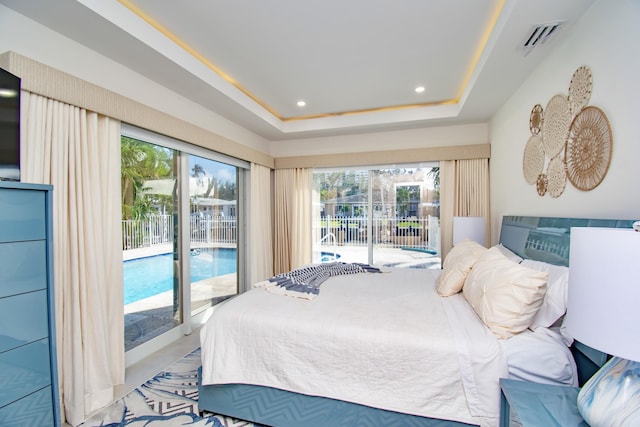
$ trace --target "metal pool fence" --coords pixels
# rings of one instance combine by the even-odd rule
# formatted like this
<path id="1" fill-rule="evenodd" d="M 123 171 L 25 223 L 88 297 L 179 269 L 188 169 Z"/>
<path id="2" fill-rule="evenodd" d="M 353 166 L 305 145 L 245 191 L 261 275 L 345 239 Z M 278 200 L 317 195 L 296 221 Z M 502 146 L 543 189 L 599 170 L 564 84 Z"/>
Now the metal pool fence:
<path id="1" fill-rule="evenodd" d="M 356 246 L 367 246 L 370 237 L 374 245 L 384 245 L 390 247 L 424 248 L 439 251 L 440 243 L 440 231 L 439 218 L 431 216 L 424 218 L 374 218 L 370 222 L 367 218 L 357 217 L 327 217 L 315 219 L 313 223 L 314 241 L 329 244 Z M 153 215 L 143 220 L 122 220 L 123 250 L 135 249 L 170 243 L 174 240 L 174 224 L 172 215 Z M 192 215 L 190 219 L 190 234 L 191 242 L 204 244 L 235 245 L 237 241 L 237 222 L 235 217 L 225 217 Z"/>

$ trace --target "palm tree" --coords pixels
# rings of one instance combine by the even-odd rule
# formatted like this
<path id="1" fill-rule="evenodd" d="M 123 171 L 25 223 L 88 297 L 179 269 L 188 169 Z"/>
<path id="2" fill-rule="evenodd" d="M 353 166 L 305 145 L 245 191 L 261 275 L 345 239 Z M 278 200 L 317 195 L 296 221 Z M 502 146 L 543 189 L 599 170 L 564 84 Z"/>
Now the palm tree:
<path id="1" fill-rule="evenodd" d="M 235 182 L 224 181 L 219 185 L 218 190 L 218 198 L 222 200 L 236 200 L 236 186 Z"/>
<path id="2" fill-rule="evenodd" d="M 214 176 L 209 180 L 207 189 L 204 196 L 205 198 L 209 198 L 211 195 L 212 190 L 213 190 L 218 187 L 218 181 L 217 177 Z M 216 197 L 215 190 L 213 196 L 215 199 Z"/>
<path id="3" fill-rule="evenodd" d="M 153 205 L 157 203 L 172 207 L 170 196 L 157 195 L 152 199 L 145 191 L 144 183 L 149 180 L 173 177 L 173 154 L 170 150 L 128 137 L 122 136 L 121 141 L 121 180 L 122 202 L 122 219 L 139 219 L 144 218 L 154 212 Z"/>
<path id="4" fill-rule="evenodd" d="M 427 176 L 431 178 L 433 181 L 435 190 L 439 190 L 440 188 L 440 167 L 432 167 L 427 174 Z"/>
<path id="5" fill-rule="evenodd" d="M 144 148 L 139 141 L 126 137 L 121 137 L 121 186 L 123 219 L 134 217 L 133 206 L 137 195 L 143 191 L 144 177 L 141 169 L 139 166 L 141 160 L 145 157 Z"/>
<path id="6" fill-rule="evenodd" d="M 192 169 L 192 177 L 194 177 L 199 178 L 201 175 L 204 176 L 206 175 L 206 172 L 201 165 L 197 164 L 195 164 Z"/>

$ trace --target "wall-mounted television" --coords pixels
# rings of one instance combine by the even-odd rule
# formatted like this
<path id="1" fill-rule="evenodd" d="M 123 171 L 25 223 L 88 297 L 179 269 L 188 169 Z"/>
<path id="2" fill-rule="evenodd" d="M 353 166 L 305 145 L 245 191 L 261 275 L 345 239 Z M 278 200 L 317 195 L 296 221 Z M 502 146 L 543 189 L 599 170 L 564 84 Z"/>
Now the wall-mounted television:
<path id="1" fill-rule="evenodd" d="M 0 180 L 20 181 L 20 96 L 21 82 L 20 78 L 1 68 L 0 69 Z"/>

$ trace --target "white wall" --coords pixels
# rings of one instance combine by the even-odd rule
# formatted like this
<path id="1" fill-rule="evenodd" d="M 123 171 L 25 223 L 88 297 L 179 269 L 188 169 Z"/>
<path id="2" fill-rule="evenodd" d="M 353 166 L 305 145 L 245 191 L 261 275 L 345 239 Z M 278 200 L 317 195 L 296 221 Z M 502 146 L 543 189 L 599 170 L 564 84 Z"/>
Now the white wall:
<path id="1" fill-rule="evenodd" d="M 268 154 L 270 146 L 265 139 L 185 98 L 179 94 L 168 89 L 62 35 L 51 30 L 28 18 L 0 4 L 0 53 L 12 51 L 127 97 L 239 143 Z"/>
<path id="2" fill-rule="evenodd" d="M 491 157 L 491 202 L 493 243 L 498 237 L 502 215 L 520 215 L 640 219 L 640 198 L 634 184 L 640 180 L 640 56 L 637 44 L 640 40 L 640 0 L 598 0 L 570 30 L 571 32 L 532 73 L 529 78 L 490 121 Z M 613 151 L 609 171 L 600 185 L 590 192 L 578 191 L 569 181 L 563 194 L 558 198 L 538 196 L 535 187 L 527 184 L 522 171 L 524 147 L 530 135 L 529 118 L 532 107 L 539 103 L 544 107 L 555 94 L 567 94 L 570 81 L 575 70 L 582 65 L 590 66 L 593 78 L 593 89 L 589 104 L 601 108 L 609 119 L 613 136 Z"/>

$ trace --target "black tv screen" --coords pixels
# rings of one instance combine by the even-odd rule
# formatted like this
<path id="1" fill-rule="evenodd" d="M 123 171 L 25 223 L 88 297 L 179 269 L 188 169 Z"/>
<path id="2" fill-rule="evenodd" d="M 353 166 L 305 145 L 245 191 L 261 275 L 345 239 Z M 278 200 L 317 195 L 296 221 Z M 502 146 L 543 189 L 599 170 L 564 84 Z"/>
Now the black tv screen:
<path id="1" fill-rule="evenodd" d="M 20 78 L 1 68 L 0 69 L 0 180 L 5 180 L 20 181 L 20 85 L 21 83 Z"/>

